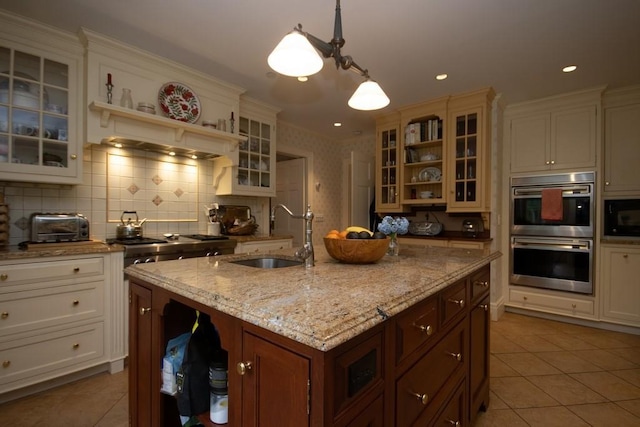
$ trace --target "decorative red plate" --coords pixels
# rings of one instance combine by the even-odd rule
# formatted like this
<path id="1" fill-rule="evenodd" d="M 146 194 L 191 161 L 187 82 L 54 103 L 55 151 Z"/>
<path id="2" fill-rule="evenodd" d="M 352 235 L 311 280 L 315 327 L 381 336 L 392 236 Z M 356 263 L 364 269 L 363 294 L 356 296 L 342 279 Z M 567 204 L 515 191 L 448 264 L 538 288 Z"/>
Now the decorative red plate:
<path id="1" fill-rule="evenodd" d="M 199 118 L 201 110 L 199 99 L 190 88 L 180 83 L 170 82 L 163 85 L 159 92 L 159 102 L 163 113 L 172 119 L 189 123 L 195 123 Z"/>

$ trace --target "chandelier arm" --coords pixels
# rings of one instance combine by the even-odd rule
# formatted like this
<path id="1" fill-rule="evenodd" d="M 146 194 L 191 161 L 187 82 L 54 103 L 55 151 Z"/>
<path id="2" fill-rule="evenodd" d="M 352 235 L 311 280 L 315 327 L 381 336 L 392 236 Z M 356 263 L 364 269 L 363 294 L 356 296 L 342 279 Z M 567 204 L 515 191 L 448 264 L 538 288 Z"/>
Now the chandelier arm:
<path id="1" fill-rule="evenodd" d="M 332 44 L 325 42 L 322 40 L 307 32 L 302 32 L 300 27 L 301 33 L 306 37 L 313 47 L 320 51 L 325 58 L 329 58 L 333 56 L 334 50 Z"/>

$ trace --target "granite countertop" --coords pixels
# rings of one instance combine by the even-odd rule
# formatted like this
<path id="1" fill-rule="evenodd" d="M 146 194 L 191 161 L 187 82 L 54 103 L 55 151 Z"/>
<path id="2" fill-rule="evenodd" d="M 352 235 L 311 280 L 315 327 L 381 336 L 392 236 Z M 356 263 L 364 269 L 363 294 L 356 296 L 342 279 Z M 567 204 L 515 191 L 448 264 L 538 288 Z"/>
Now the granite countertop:
<path id="1" fill-rule="evenodd" d="M 197 258 L 131 266 L 126 269 L 129 276 L 140 279 L 218 310 L 320 350 L 326 351 L 354 337 L 462 278 L 500 256 L 499 251 L 485 256 L 482 250 L 422 247 L 418 248 L 403 248 L 399 257 L 384 256 L 378 263 L 365 265 L 342 264 L 330 258 L 323 248 L 316 248 L 316 267 L 307 269 L 302 266 L 274 269 L 262 269 L 234 264 L 228 261 L 260 257 L 256 255 L 228 255 L 211 258 Z M 293 248 L 275 252 L 280 256 L 293 259 Z"/>
<path id="2" fill-rule="evenodd" d="M 83 255 L 97 253 L 106 253 L 121 252 L 125 249 L 119 245 L 108 245 L 102 241 L 83 241 L 81 242 L 53 243 L 40 243 L 36 244 L 30 243 L 24 248 L 17 246 L 6 246 L 0 249 L 0 261 L 7 260 L 14 260 L 45 257 L 77 255 Z"/>
<path id="3" fill-rule="evenodd" d="M 287 239 L 291 239 L 294 237 L 291 235 L 256 235 L 251 235 L 241 236 L 229 235 L 228 238 L 235 239 L 238 243 L 242 243 L 258 241 L 275 240 Z"/>

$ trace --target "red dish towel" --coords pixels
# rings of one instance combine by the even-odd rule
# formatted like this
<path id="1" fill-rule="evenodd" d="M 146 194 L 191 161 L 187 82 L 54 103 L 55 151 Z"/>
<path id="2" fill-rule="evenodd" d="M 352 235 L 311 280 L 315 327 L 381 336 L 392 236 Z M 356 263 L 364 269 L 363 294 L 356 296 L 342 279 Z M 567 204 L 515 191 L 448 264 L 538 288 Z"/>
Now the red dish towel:
<path id="1" fill-rule="evenodd" d="M 563 210 L 562 189 L 542 189 L 542 196 L 541 219 L 545 220 L 558 221 L 563 219 Z"/>

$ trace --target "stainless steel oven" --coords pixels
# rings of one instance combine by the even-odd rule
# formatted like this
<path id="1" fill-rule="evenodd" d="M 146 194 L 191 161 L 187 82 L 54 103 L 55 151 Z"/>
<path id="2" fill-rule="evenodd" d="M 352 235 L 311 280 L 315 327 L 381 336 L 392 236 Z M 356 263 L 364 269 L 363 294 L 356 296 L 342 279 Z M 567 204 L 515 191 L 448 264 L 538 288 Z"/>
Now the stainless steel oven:
<path id="1" fill-rule="evenodd" d="M 594 200 L 595 172 L 583 172 L 579 173 L 512 178 L 511 191 L 511 211 L 512 215 L 511 230 L 511 235 L 554 236 L 593 237 L 595 201 Z M 542 194 L 545 189 L 559 189 L 562 193 L 562 218 L 558 220 L 544 220 L 542 213 Z"/>
<path id="2" fill-rule="evenodd" d="M 511 181 L 511 237 L 510 284 L 586 294 L 593 294 L 593 268 L 594 250 L 593 245 L 595 205 L 595 172 L 580 172 L 574 173 L 520 177 L 513 177 Z M 546 189 L 556 195 L 555 206 L 555 219 L 549 219 L 544 210 Z"/>
<path id="3" fill-rule="evenodd" d="M 593 239 L 547 237 L 511 236 L 511 280 L 512 284 L 587 294 L 592 294 L 593 284 Z"/>

